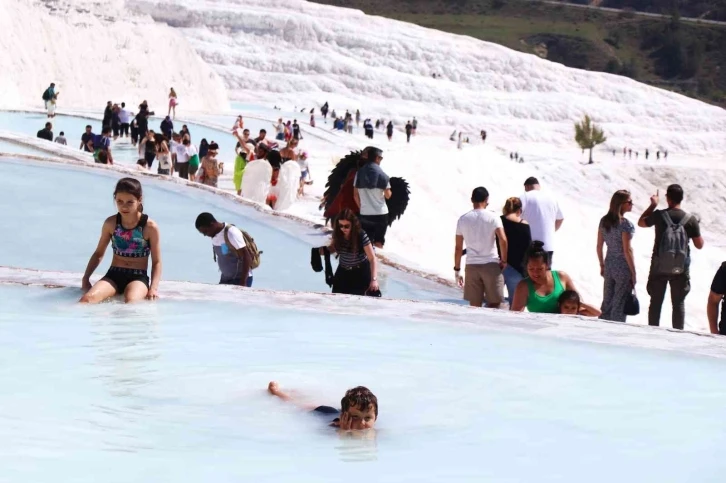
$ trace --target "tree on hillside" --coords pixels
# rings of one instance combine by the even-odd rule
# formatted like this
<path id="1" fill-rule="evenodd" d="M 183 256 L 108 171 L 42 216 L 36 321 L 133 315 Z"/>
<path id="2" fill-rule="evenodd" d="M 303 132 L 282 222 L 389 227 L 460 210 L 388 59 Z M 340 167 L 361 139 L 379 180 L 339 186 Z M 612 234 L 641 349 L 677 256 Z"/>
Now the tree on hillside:
<path id="1" fill-rule="evenodd" d="M 581 122 L 575 124 L 575 140 L 582 149 L 587 149 L 590 151 L 589 156 L 589 164 L 593 164 L 592 151 L 594 147 L 605 142 L 607 139 L 603 130 L 596 125 L 592 124 L 590 116 L 586 114 L 584 118 Z"/>

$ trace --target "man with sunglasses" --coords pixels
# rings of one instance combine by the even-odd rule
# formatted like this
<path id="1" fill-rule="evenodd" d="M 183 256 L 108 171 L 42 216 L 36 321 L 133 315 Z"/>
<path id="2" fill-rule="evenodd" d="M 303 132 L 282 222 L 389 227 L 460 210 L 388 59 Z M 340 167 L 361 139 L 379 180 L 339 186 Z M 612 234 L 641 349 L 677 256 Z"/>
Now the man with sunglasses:
<path id="1" fill-rule="evenodd" d="M 358 169 L 354 181 L 354 198 L 360 212 L 359 219 L 362 227 L 375 247 L 382 248 L 385 242 L 385 236 L 388 225 L 388 207 L 386 201 L 392 194 L 389 176 L 379 167 L 383 158 L 381 149 L 374 147 L 369 147 L 364 150 L 368 153 L 367 162 Z"/>

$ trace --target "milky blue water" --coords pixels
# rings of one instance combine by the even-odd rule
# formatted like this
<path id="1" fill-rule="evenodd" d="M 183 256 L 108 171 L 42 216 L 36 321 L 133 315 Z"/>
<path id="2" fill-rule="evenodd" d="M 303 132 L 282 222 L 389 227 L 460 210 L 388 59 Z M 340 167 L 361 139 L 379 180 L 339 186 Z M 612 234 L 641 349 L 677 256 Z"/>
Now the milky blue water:
<path id="1" fill-rule="evenodd" d="M 26 145 L 18 143 L 8 141 L 0 139 L 0 152 L 16 154 L 36 155 L 45 156 L 49 156 L 48 152 Z"/>
<path id="2" fill-rule="evenodd" d="M 112 194 L 117 181 L 123 175 L 110 171 L 66 167 L 51 163 L 20 161 L 3 161 L 0 188 L 4 205 L 3 226 L 14 228 L 0 239 L 0 265 L 37 269 L 83 272 L 97 244 L 104 219 L 116 213 Z M 276 217 L 272 225 L 270 217 L 248 207 L 221 199 L 218 195 L 187 187 L 172 185 L 168 182 L 143 177 L 144 209 L 160 226 L 162 241 L 163 279 L 215 283 L 219 282 L 219 272 L 213 259 L 210 239 L 199 234 L 194 225 L 197 215 L 205 211 L 212 212 L 219 220 L 240 226 L 252 235 L 263 254 L 261 267 L 254 272 L 254 286 L 260 288 L 329 292 L 322 273 L 313 272 L 310 265 L 310 248 L 325 244 L 327 239 L 323 232 Z M 393 269 L 382 267 L 380 277 L 381 289 L 387 297 L 461 302 L 460 292 L 412 277 Z M 106 257 L 95 274 L 100 278 L 108 268 L 112 254 L 109 246 Z"/>
<path id="3" fill-rule="evenodd" d="M 91 307 L 77 305 L 79 288 L 51 289 L 0 284 L 0 482 L 216 482 L 438 482 L 442 481 L 483 482 L 722 482 L 726 465 L 720 447 L 726 443 L 726 423 L 718 416 L 726 398 L 726 361 L 651 350 L 575 342 L 505 332 L 507 320 L 502 313 L 487 312 L 478 326 L 451 325 L 436 307 L 417 306 L 427 321 L 404 318 L 391 309 L 345 316 L 316 312 L 314 302 L 304 311 L 245 297 L 238 303 L 216 300 L 214 286 L 189 286 L 192 291 L 208 291 L 208 302 L 168 299 L 128 306 L 115 301 Z M 3 232 L 0 242 L 0 265 L 82 272 L 96 244 L 104 218 L 115 213 L 111 192 L 119 174 L 36 162 L 3 160 L 0 180 Z M 256 288 L 329 291 L 321 275 L 309 269 L 309 248 L 325 241 L 319 231 L 265 215 L 205 192 L 143 177 L 145 210 L 161 225 L 165 279 L 215 283 L 219 276 L 211 254 L 211 243 L 194 230 L 195 215 L 206 210 L 249 231 L 264 251 L 263 264 L 255 273 Z M 380 397 L 378 431 L 357 439 L 341 438 L 321 420 L 269 396 L 264 390 L 271 379 L 311 403 L 337 406 L 346 388 L 365 384 Z M 461 294 L 384 268 L 380 279 L 386 297 L 455 301 Z M 45 119 L 13 116 L 13 127 L 28 130 Z M 96 274 L 99 278 L 108 266 L 110 253 Z M 81 132 L 86 120 L 66 118 L 78 124 Z M 340 304 L 355 304 L 354 299 L 340 298 Z"/>
<path id="4" fill-rule="evenodd" d="M 0 387 L 0 465 L 3 481 L 106 482 L 210 481 L 419 482 L 460 481 L 612 482 L 616 481 L 721 482 L 726 465 L 720 447 L 726 443 L 726 423 L 719 415 L 726 397 L 725 361 L 490 331 L 485 327 L 459 327 L 376 314 L 339 316 L 289 310 L 282 306 L 258 306 L 253 303 L 161 301 L 128 306 L 116 302 L 87 308 L 75 304 L 79 290 L 0 286 Z M 342 439 L 321 420 L 265 394 L 268 380 L 276 380 L 311 403 L 337 406 L 346 388 L 362 384 L 377 393 L 380 410 L 376 434 L 362 440 Z"/>

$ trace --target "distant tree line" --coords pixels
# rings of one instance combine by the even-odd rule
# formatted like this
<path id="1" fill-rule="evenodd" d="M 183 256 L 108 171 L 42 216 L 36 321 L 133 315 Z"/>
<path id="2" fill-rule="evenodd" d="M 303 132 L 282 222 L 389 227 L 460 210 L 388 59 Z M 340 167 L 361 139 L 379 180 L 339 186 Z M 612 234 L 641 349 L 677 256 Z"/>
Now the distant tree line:
<path id="1" fill-rule="evenodd" d="M 673 0 L 669 1 L 657 0 L 603 0 L 600 6 L 605 7 L 623 9 L 629 9 L 646 12 L 670 15 L 676 9 L 684 16 L 713 20 L 726 21 L 726 0 Z M 572 3 L 585 3 L 579 0 L 572 0 Z"/>

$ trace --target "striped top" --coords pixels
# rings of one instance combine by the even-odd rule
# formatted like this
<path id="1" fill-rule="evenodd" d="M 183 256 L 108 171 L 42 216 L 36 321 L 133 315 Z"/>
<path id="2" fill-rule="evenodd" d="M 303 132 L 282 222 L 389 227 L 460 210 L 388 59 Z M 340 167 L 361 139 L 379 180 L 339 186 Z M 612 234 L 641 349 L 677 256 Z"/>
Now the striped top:
<path id="1" fill-rule="evenodd" d="M 336 250 L 339 256 L 339 265 L 348 268 L 356 266 L 367 261 L 367 258 L 364 251 L 364 247 L 370 245 L 371 243 L 367 235 L 364 231 L 361 231 L 359 235 L 359 240 L 357 253 L 352 253 L 352 243 L 348 240 L 343 240 Z"/>

